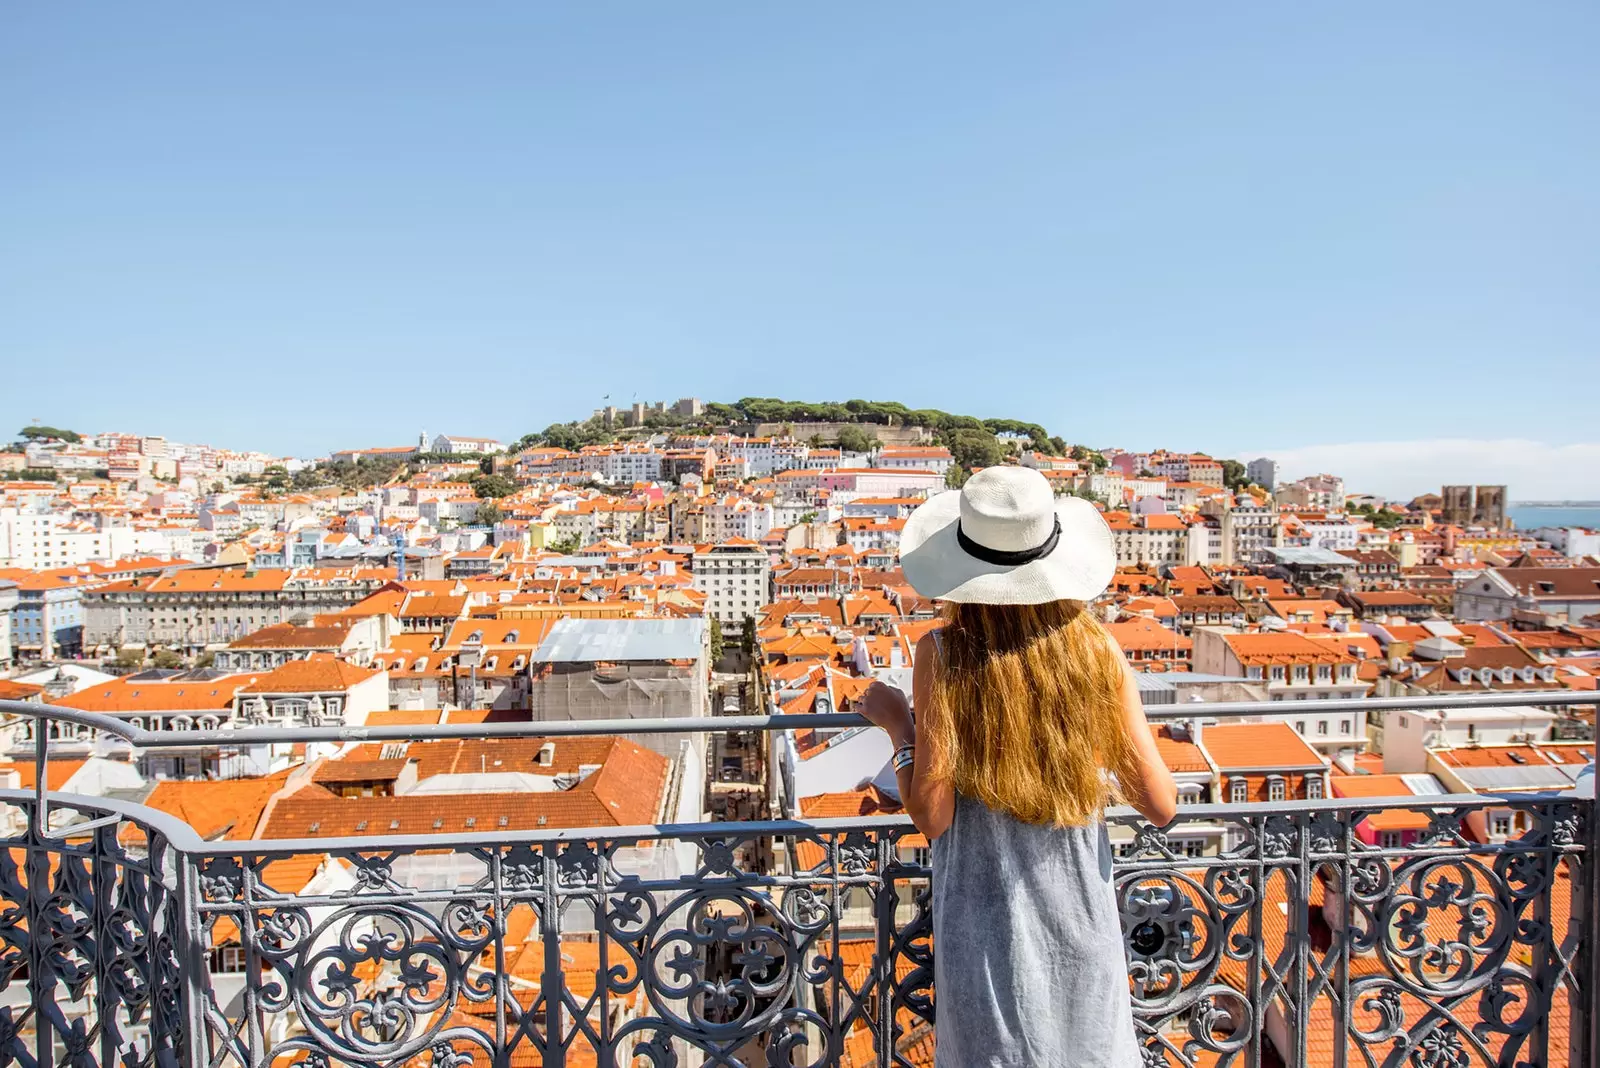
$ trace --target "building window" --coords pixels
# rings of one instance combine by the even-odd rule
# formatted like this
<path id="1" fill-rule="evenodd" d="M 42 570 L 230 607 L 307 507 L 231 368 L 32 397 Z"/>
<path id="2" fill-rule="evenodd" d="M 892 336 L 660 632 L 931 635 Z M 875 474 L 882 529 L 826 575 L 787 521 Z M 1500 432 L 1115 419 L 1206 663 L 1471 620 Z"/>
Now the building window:
<path id="1" fill-rule="evenodd" d="M 1340 722 L 1340 731 L 1341 735 L 1350 735 L 1352 732 L 1352 726 L 1350 721 L 1345 720 Z"/>
<path id="2" fill-rule="evenodd" d="M 1491 820 L 1491 835 L 1502 838 L 1510 836 L 1512 827 L 1512 819 L 1509 813 L 1495 814 Z"/>
<path id="3" fill-rule="evenodd" d="M 1323 798 L 1323 784 L 1321 778 L 1313 775 L 1306 780 L 1306 799 L 1319 800 Z"/>
<path id="4" fill-rule="evenodd" d="M 1233 780 L 1230 784 L 1230 802 L 1237 804 L 1247 803 L 1248 798 L 1248 782 L 1241 778 Z"/>
<path id="5" fill-rule="evenodd" d="M 1286 797 L 1286 785 L 1284 780 L 1276 775 L 1268 778 L 1268 800 L 1272 802 L 1284 801 Z"/>
<path id="6" fill-rule="evenodd" d="M 1284 669 L 1282 665 L 1273 665 L 1270 670 L 1270 680 L 1276 682 L 1280 682 L 1284 680 Z"/>
<path id="7" fill-rule="evenodd" d="M 1408 727 L 1408 721 L 1406 716 L 1400 714 L 1399 719 L 1399 725 L 1403 728 Z"/>
<path id="8" fill-rule="evenodd" d="M 1328 733 L 1328 722 L 1325 720 L 1320 720 L 1317 725 L 1317 732 L 1319 736 L 1326 736 Z"/>
<path id="9" fill-rule="evenodd" d="M 1306 721 L 1302 720 L 1295 722 L 1295 729 L 1298 734 L 1304 735 L 1306 732 Z"/>
<path id="10" fill-rule="evenodd" d="M 1402 832 L 1396 831 L 1384 831 L 1379 833 L 1378 842 L 1380 848 L 1388 849 L 1399 848 L 1402 844 Z"/>

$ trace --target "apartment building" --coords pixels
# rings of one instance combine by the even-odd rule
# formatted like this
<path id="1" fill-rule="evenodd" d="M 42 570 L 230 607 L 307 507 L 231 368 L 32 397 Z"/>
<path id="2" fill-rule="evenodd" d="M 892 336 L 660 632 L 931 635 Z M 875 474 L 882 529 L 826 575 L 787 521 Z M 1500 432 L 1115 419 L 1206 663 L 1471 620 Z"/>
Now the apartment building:
<path id="1" fill-rule="evenodd" d="M 1454 601 L 1454 616 L 1466 621 L 1511 619 L 1520 612 L 1575 624 L 1600 613 L 1600 567 L 1534 567 L 1494 567 L 1457 589 Z"/>
<path id="2" fill-rule="evenodd" d="M 707 616 L 718 621 L 725 633 L 735 634 L 742 633 L 747 619 L 752 619 L 769 600 L 771 566 L 769 556 L 759 544 L 740 538 L 696 550 L 692 563 L 692 586 L 706 595 L 705 609 Z"/>
<path id="3" fill-rule="evenodd" d="M 1265 685 L 1271 702 L 1307 702 L 1279 712 L 1278 718 L 1319 751 L 1332 757 L 1354 757 L 1368 746 L 1365 711 L 1321 711 L 1314 705 L 1316 700 L 1364 697 L 1372 685 L 1357 677 L 1358 658 L 1336 638 L 1313 638 L 1293 631 L 1240 633 L 1209 627 L 1195 630 L 1194 669 L 1200 673 L 1242 678 Z"/>
<path id="4" fill-rule="evenodd" d="M 1190 528 L 1181 516 L 1170 514 L 1151 514 L 1131 516 L 1126 513 L 1114 513 L 1107 516 L 1118 566 L 1130 568 L 1144 566 L 1155 568 L 1178 566 L 1188 563 Z"/>
<path id="5" fill-rule="evenodd" d="M 272 624 L 285 622 L 297 614 L 313 616 L 356 604 L 393 577 L 389 570 L 316 568 L 286 569 L 192 568 L 163 575 L 112 583 L 83 593 L 84 643 L 87 650 L 105 651 L 128 645 L 169 647 L 193 652 L 211 644 L 221 645 Z"/>
<path id="6" fill-rule="evenodd" d="M 1221 526 L 1222 565 L 1252 564 L 1262 559 L 1263 550 L 1281 545 L 1281 526 L 1277 507 L 1271 504 L 1260 504 L 1247 497 L 1242 497 L 1239 503 L 1230 508 L 1217 504 L 1206 509 L 1219 517 Z"/>
<path id="7" fill-rule="evenodd" d="M 1550 741 L 1558 715 L 1531 705 L 1494 708 L 1464 708 L 1393 711 L 1384 716 L 1382 740 L 1383 765 L 1385 773 L 1413 773 L 1429 771 L 1429 751 L 1444 748 L 1517 745 Z"/>
<path id="8" fill-rule="evenodd" d="M 0 507 L 0 567 L 13 567 L 31 570 L 44 570 L 112 560 L 136 554 L 135 533 L 130 525 L 100 525 L 54 510 L 47 498 L 33 497 L 13 506 Z"/>
<path id="9" fill-rule="evenodd" d="M 879 469 L 932 471 L 944 476 L 954 463 L 954 458 L 947 448 L 940 446 L 916 447 L 904 447 L 886 446 L 877 454 L 876 465 Z"/>

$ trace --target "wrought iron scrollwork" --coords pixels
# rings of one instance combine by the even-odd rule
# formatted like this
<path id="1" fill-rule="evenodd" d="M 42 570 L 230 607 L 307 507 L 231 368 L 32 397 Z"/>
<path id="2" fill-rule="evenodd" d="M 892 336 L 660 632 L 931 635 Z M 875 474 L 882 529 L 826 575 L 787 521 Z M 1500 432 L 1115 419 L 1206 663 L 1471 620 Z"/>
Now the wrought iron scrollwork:
<path id="1" fill-rule="evenodd" d="M 794 829 L 775 868 L 756 861 L 774 852 L 771 839 L 723 824 L 647 841 L 536 835 L 420 855 L 402 842 L 333 843 L 303 892 L 274 887 L 268 870 L 291 857 L 259 841 L 186 852 L 135 815 L 116 816 L 82 834 L 39 835 L 22 796 L 0 859 L 0 990 L 27 988 L 0 1008 L 0 1058 L 25 1065 L 239 1068 L 453 1068 L 513 1062 L 679 1065 L 915 1065 L 935 1039 L 934 916 L 924 845 L 907 824 L 881 820 Z M 1343 1045 L 1348 1063 L 1436 1068 L 1577 1063 L 1559 1043 L 1583 1038 L 1593 915 L 1588 802 L 1564 798 L 1492 802 L 1515 815 L 1515 836 L 1488 844 L 1478 841 L 1486 801 L 1433 798 L 1415 801 L 1406 848 L 1379 847 L 1362 808 L 1338 802 L 1206 811 L 1217 844 L 1195 855 L 1182 828 L 1156 829 L 1118 812 L 1113 833 L 1128 843 L 1111 879 L 1123 919 L 1132 1005 L 1146 1065 L 1252 1065 L 1272 1044 L 1293 1061 L 1314 1032 Z"/>

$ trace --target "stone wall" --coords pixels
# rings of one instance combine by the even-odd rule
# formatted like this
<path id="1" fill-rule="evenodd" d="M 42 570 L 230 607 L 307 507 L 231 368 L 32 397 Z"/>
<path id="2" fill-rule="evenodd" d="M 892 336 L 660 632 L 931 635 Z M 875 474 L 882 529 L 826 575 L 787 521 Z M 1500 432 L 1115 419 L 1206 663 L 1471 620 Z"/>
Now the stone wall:
<path id="1" fill-rule="evenodd" d="M 835 442 L 842 428 L 854 427 L 875 436 L 884 445 L 920 445 L 933 443 L 936 437 L 930 428 L 901 426 L 895 427 L 870 423 L 808 422 L 764 422 L 731 428 L 734 433 L 749 436 L 768 437 L 781 436 L 786 426 L 792 428 L 793 437 L 801 441 L 809 440 L 814 434 L 830 445 Z"/>

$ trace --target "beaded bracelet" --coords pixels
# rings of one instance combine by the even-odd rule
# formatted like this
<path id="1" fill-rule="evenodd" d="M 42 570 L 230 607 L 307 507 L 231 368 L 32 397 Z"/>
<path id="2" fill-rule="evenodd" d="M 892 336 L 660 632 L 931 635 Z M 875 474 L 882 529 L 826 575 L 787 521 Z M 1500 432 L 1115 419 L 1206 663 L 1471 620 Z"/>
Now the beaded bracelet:
<path id="1" fill-rule="evenodd" d="M 915 744 L 908 743 L 895 750 L 891 760 L 892 767 L 897 773 L 909 767 L 913 764 L 915 756 Z"/>

